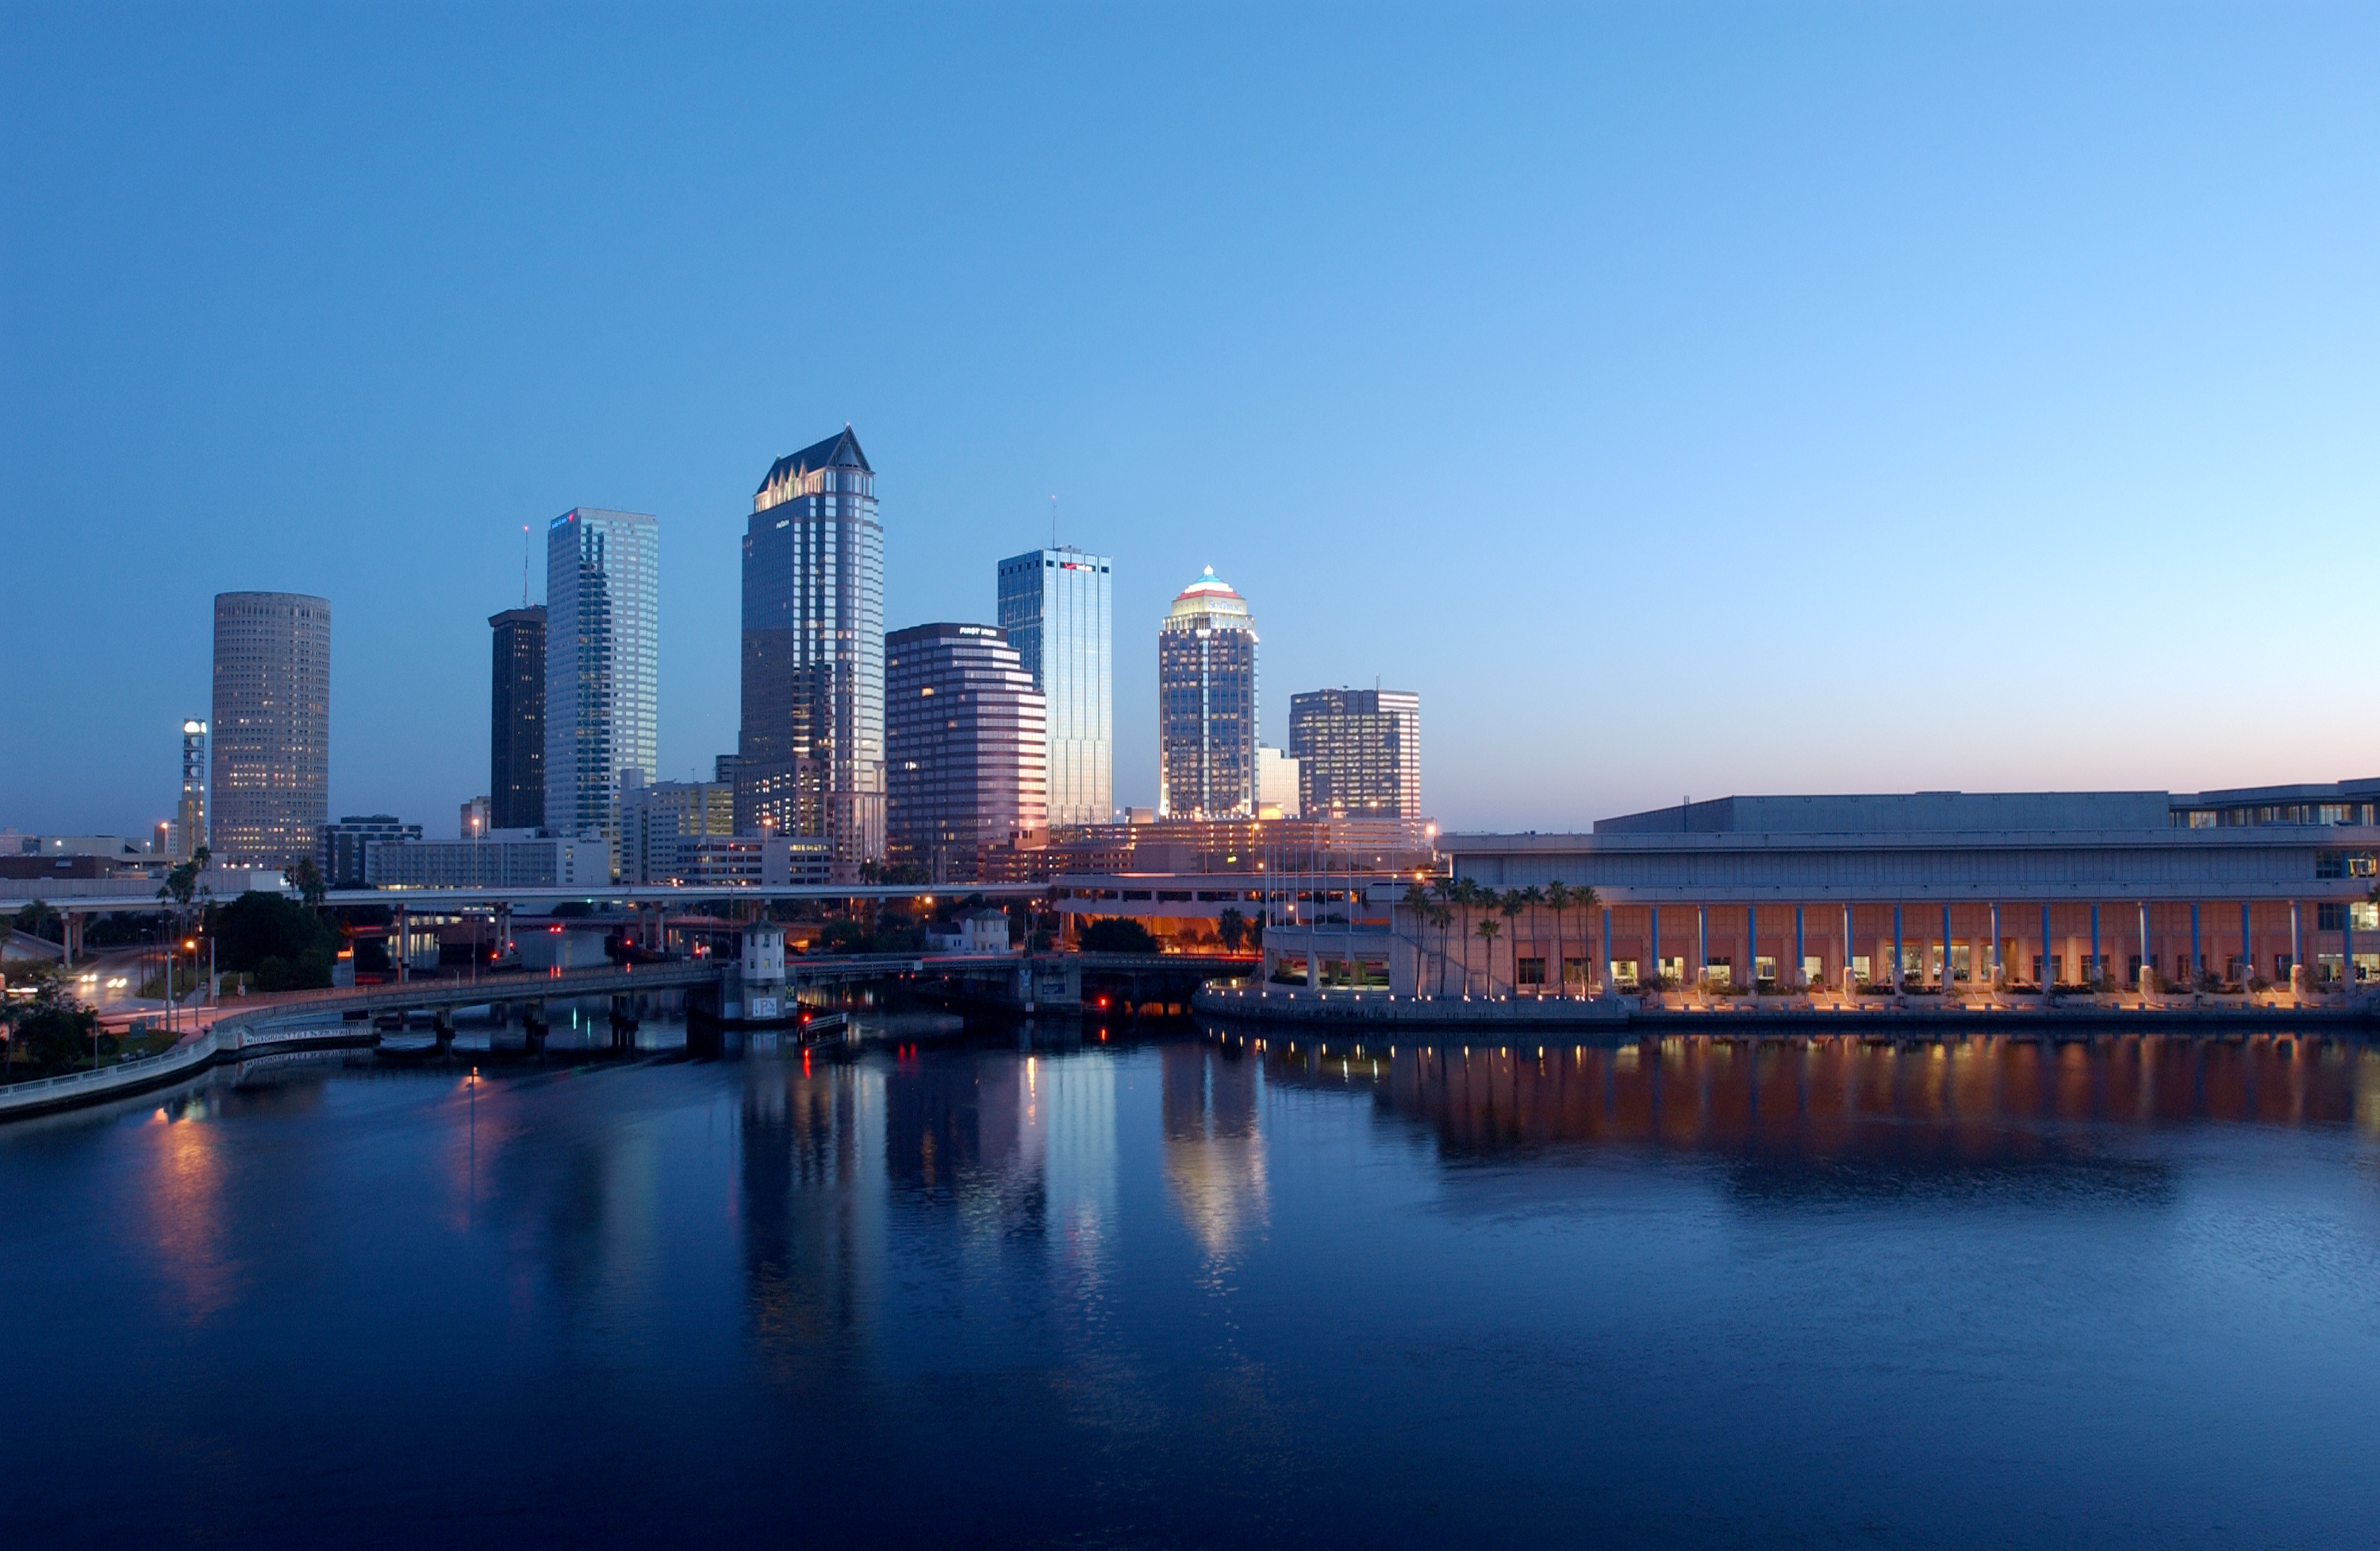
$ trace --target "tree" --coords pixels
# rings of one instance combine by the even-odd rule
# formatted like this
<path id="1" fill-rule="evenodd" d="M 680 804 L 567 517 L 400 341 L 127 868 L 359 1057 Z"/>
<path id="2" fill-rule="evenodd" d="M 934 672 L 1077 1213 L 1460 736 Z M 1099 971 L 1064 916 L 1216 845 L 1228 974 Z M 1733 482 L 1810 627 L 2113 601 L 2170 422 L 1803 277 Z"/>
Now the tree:
<path id="1" fill-rule="evenodd" d="M 265 991 L 328 988 L 337 939 L 333 929 L 310 909 L 277 893 L 248 892 L 212 913 L 221 967 L 254 975 L 258 988 Z"/>
<path id="2" fill-rule="evenodd" d="M 327 891 L 327 886 L 318 866 L 311 857 L 304 857 L 285 871 L 285 879 L 298 889 L 304 905 L 309 910 L 319 910 L 322 905 Z"/>
<path id="3" fill-rule="evenodd" d="M 62 965 L 42 963 L 10 971 L 11 992 L 33 991 L 30 998 L 17 993 L 0 1000 L 0 1028 L 7 1036 L 6 1063 L 12 1070 L 20 1054 L 33 1066 L 47 1070 L 61 1070 L 79 1063 L 87 1048 L 95 1066 L 103 1040 L 97 1034 L 97 1014 L 73 999 L 69 974 Z"/>
<path id="4" fill-rule="evenodd" d="M 1584 930 L 1591 944 L 1596 940 L 1592 922 L 1592 914 L 1601 902 L 1593 886 L 1572 887 L 1568 895 L 1570 904 L 1589 915 L 1589 923 Z M 1597 954 L 1591 952 L 1583 956 L 1590 963 L 1597 966 L 1593 974 L 1583 975 L 1582 994 L 1585 993 L 1589 983 L 1598 975 L 1608 976 L 1609 969 L 1609 963 L 1601 963 Z"/>
<path id="5" fill-rule="evenodd" d="M 1568 886 L 1556 879 L 1546 887 L 1545 893 L 1546 900 L 1554 915 L 1556 946 L 1555 974 L 1559 995 L 1567 997 L 1567 976 L 1564 931 L 1564 913 L 1572 899 Z"/>
<path id="6" fill-rule="evenodd" d="M 1536 942 L 1536 923 L 1534 913 L 1536 908 L 1545 903 L 1546 895 L 1538 886 L 1531 885 L 1521 891 L 1520 895 L 1523 904 L 1531 911 L 1530 922 L 1532 941 Z M 1554 962 L 1555 973 L 1559 978 L 1560 964 L 1559 951 Z M 1515 937 L 1513 951 L 1516 956 L 1518 951 L 1518 938 Z M 1543 978 L 1539 983 L 1539 995 L 1543 994 Z M 1517 984 L 1517 964 L 1514 977 Z"/>
<path id="7" fill-rule="evenodd" d="M 1432 892 L 1438 903 L 1434 912 L 1434 922 L 1439 928 L 1439 969 L 1438 995 L 1446 995 L 1444 982 L 1450 966 L 1448 961 L 1449 931 L 1453 920 L 1452 904 L 1457 896 L 1456 883 L 1450 878 L 1439 878 L 1432 884 Z"/>
<path id="8" fill-rule="evenodd" d="M 1512 972 L 1508 978 L 1508 988 L 1514 995 L 1518 995 L 1518 957 L 1522 938 L 1519 924 L 1521 916 L 1530 908 L 1530 895 L 1537 891 L 1533 889 L 1518 889 L 1506 891 L 1498 903 L 1498 910 L 1503 915 L 1510 933 L 1510 953 L 1512 957 Z M 1489 991 L 1492 996 L 1492 947 L 1491 943 L 1489 973 Z"/>
<path id="9" fill-rule="evenodd" d="M 1476 924 L 1475 934 L 1485 941 L 1487 965 L 1486 994 L 1492 999 L 1493 993 L 1493 949 L 1495 940 L 1500 929 L 1499 923 L 1491 917 L 1484 917 Z M 1467 989 L 1467 967 L 1466 963 L 1466 993 Z"/>
<path id="10" fill-rule="evenodd" d="M 14 915 L 14 927 L 34 937 L 46 939 L 52 928 L 60 927 L 61 919 L 59 913 L 37 898 Z M 61 928 L 58 940 L 63 941 L 63 932 Z"/>
<path id="11" fill-rule="evenodd" d="M 1142 923 L 1129 917 L 1106 917 L 1086 922 L 1079 930 L 1078 939 L 1082 951 L 1114 953 L 1153 953 L 1159 951 L 1157 939 Z"/>
<path id="12" fill-rule="evenodd" d="M 1218 923 L 1219 936 L 1227 952 L 1237 954 L 1246 935 L 1247 923 L 1243 912 L 1235 906 L 1227 906 L 1220 914 Z"/>

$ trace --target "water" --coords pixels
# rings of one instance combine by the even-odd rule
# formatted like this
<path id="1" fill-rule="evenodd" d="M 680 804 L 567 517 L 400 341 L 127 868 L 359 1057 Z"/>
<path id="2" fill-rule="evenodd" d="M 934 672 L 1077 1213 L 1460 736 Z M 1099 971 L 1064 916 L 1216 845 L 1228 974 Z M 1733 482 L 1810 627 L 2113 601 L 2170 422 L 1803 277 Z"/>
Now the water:
<path id="1" fill-rule="evenodd" d="M 849 1542 L 1056 1545 L 2373 1545 L 2380 1526 L 2380 1050 L 2314 1040 L 1878 1047 L 1352 1049 L 1206 1036 L 1130 1046 L 1092 1033 L 1085 1048 L 1026 1053 L 1002 1042 L 829 1057 L 396 1069 L 360 1056 L 295 1060 L 147 1102 L 0 1128 L 0 1310 L 9 1331 L 0 1535 L 11 1546 L 218 1539 L 250 1544 Z"/>

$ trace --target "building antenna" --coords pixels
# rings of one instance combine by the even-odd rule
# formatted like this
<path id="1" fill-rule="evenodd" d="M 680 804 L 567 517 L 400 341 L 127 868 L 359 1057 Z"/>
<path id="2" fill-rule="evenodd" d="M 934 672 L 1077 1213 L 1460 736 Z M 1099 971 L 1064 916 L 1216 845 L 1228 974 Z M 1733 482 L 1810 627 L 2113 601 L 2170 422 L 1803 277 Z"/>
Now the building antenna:
<path id="1" fill-rule="evenodd" d="M 528 606 L 528 574 L 531 544 L 529 525 L 523 525 L 522 530 L 524 535 L 524 552 L 522 576 L 522 607 L 525 611 Z"/>
<path id="2" fill-rule="evenodd" d="M 1058 548 L 1058 531 L 1057 519 L 1058 497 L 1053 493 L 1050 497 L 1051 540 L 1050 546 L 1053 551 Z"/>

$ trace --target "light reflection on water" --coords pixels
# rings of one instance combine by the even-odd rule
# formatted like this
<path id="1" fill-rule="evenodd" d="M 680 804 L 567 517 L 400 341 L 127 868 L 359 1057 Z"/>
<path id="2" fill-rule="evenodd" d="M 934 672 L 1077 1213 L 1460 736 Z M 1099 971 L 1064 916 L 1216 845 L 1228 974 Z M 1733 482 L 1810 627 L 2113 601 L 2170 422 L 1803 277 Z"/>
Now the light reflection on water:
<path id="1" fill-rule="evenodd" d="M 173 1533 L 394 1544 L 501 1519 L 509 1539 L 645 1541 L 726 1533 L 1194 1545 L 1536 1539 L 1625 1543 L 2362 1543 L 2380 1503 L 2361 1463 L 2380 1436 L 2368 1375 L 2380 1361 L 2380 1051 L 2326 1040 L 1735 1044 L 1496 1048 L 1254 1044 L 1227 1028 L 1150 1044 L 1016 1038 L 682 1060 L 675 1025 L 649 1022 L 629 1047 L 390 1060 L 363 1054 L 285 1058 L 158 1099 L 0 1130 L 0 1309 L 44 1332 L 15 1365 L 23 1453 L 0 1522 L 18 1544 Z"/>

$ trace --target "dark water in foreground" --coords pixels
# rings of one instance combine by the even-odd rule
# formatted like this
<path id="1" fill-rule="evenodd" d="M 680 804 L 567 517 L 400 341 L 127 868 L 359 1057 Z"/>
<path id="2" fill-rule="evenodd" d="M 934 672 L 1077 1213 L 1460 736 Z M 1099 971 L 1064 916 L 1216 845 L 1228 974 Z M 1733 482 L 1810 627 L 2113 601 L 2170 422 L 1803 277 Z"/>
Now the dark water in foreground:
<path id="1" fill-rule="evenodd" d="M 1291 1051 L 1191 1038 L 1029 1057 L 1013 1048 L 465 1073 L 317 1059 L 142 1105 L 0 1129 L 1 1544 L 631 1544 L 2314 1545 L 2380 1545 L 2380 1052 L 2362 1045 L 2121 1040 L 2091 1051 L 1979 1040 L 1949 1050 L 1817 1047 Z"/>

